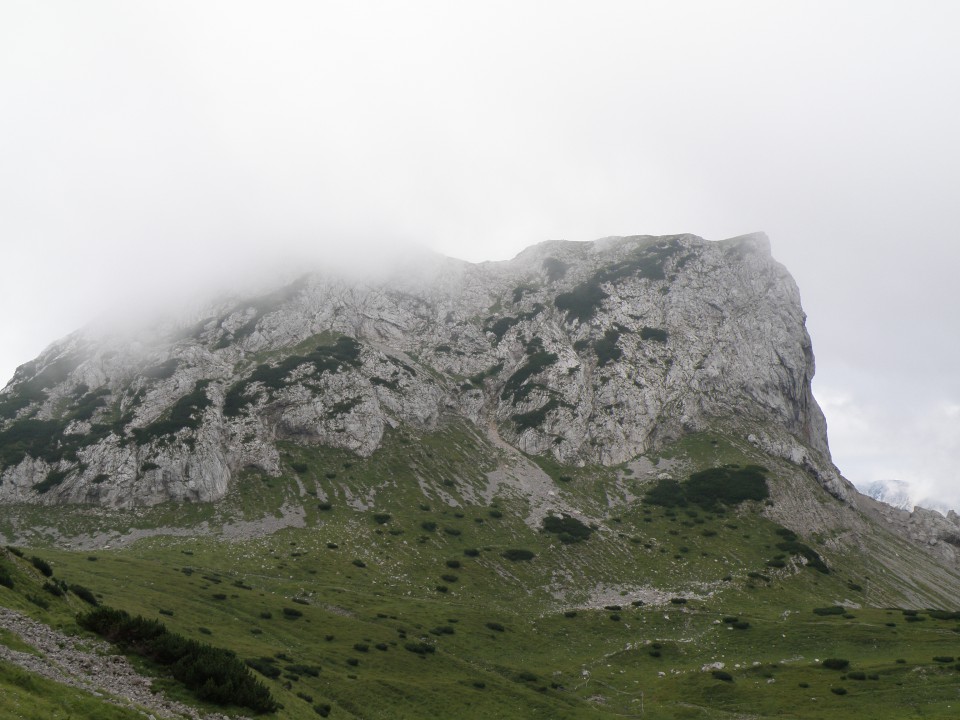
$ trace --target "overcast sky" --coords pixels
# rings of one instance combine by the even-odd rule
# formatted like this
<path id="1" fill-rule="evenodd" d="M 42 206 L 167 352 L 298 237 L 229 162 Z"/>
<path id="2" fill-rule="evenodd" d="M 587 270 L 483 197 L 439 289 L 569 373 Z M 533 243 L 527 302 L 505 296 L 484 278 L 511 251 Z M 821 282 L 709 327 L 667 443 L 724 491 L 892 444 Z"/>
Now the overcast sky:
<path id="1" fill-rule="evenodd" d="M 504 259 L 544 239 L 592 240 L 603 236 L 689 232 L 714 240 L 762 229 L 770 235 L 775 256 L 791 270 L 800 287 L 817 358 L 816 394 L 827 415 L 834 460 L 849 479 L 861 485 L 880 478 L 909 481 L 917 494 L 960 506 L 960 244 L 960 2 L 939 2 L 470 2 L 136 2 L 0 0 L 0 384 L 50 342 L 145 293 L 188 294 L 212 274 L 219 276 L 284 256 L 320 258 L 335 250 L 414 243 L 468 260 Z"/>

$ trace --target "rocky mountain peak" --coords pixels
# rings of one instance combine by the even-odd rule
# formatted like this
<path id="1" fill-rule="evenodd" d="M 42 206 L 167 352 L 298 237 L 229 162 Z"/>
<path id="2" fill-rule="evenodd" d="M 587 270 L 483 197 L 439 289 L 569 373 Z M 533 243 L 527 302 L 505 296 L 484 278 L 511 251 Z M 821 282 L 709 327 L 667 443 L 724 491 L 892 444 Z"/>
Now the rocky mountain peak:
<path id="1" fill-rule="evenodd" d="M 502 439 L 526 453 L 574 464 L 621 464 L 692 431 L 725 427 L 811 467 L 838 496 L 847 488 L 830 465 L 825 420 L 809 389 L 815 365 L 796 283 L 772 257 L 768 238 L 758 233 L 711 243 L 693 235 L 610 237 L 590 243 L 549 241 L 530 247 L 511 261 L 474 264 L 436 257 L 375 280 L 357 280 L 314 272 L 264 294 L 213 303 L 192 320 L 166 323 L 159 332 L 106 339 L 79 331 L 20 368 L 0 397 L 0 501 L 81 502 L 127 505 L 222 497 L 239 469 L 249 466 L 279 473 L 277 442 L 328 445 L 369 457 L 393 428 L 431 429 L 453 417 L 465 418 L 483 431 L 493 427 Z"/>

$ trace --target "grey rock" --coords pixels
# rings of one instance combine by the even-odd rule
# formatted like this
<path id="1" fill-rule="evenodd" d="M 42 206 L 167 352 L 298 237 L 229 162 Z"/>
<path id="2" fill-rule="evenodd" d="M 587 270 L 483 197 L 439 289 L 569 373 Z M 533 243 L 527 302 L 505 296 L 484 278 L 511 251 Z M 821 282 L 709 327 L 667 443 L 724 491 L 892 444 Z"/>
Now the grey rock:
<path id="1" fill-rule="evenodd" d="M 150 505 L 167 500 L 215 500 L 223 496 L 240 469 L 253 465 L 272 475 L 280 472 L 277 440 L 339 447 L 365 457 L 377 450 L 388 428 L 402 426 L 429 431 L 451 416 L 463 416 L 484 429 L 492 422 L 505 442 L 529 454 L 550 454 L 564 463 L 617 465 L 654 450 L 690 431 L 722 427 L 747 435 L 761 448 L 809 469 L 834 496 L 848 500 L 853 490 L 830 463 L 825 420 L 810 391 L 814 360 L 796 283 L 771 256 L 767 237 L 754 234 L 714 243 L 680 234 L 666 237 L 613 237 L 592 243 L 548 242 L 533 246 L 508 262 L 472 264 L 438 257 L 422 257 L 388 277 L 362 282 L 315 273 L 256 298 L 228 298 L 130 338 L 77 331 L 22 367 L 0 395 L 0 431 L 8 436 L 36 421 L 47 422 L 50 442 L 20 457 L 8 452 L 0 476 L 0 502 L 93 503 L 114 506 Z"/>

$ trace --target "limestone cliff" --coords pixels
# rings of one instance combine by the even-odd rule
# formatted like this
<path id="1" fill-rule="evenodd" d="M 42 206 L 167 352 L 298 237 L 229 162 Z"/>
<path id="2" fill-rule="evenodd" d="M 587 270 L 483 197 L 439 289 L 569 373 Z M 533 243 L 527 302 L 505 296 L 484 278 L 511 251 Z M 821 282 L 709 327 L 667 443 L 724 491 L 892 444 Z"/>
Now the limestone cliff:
<path id="1" fill-rule="evenodd" d="M 238 470 L 248 465 L 279 472 L 277 441 L 327 444 L 370 456 L 392 426 L 431 429 L 456 414 L 485 428 L 493 422 L 504 440 L 530 454 L 551 454 L 567 464 L 620 464 L 689 432 L 716 427 L 736 431 L 762 448 L 808 468 L 837 498 L 853 492 L 830 463 L 824 418 L 811 393 L 814 362 L 796 283 L 771 254 L 766 236 L 750 235 L 717 242 L 683 236 L 606 238 L 592 243 L 548 242 L 531 247 L 509 262 L 473 264 L 435 256 L 377 281 L 357 282 L 315 272 L 266 295 L 220 301 L 190 321 L 171 322 L 151 335 L 105 339 L 80 331 L 53 345 L 34 361 L 22 366 L 0 397 L 0 502 L 84 502 L 126 506 L 173 500 L 221 498 Z"/>

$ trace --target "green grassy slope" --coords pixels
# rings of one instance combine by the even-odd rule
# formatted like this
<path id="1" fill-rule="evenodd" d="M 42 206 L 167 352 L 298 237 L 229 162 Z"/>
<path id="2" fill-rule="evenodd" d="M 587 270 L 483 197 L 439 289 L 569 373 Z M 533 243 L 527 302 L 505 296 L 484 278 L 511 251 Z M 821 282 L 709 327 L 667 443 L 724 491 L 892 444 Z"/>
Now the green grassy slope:
<path id="1" fill-rule="evenodd" d="M 826 560 L 832 571 L 822 574 L 778 547 L 786 535 L 777 508 L 802 482 L 809 504 L 842 521 L 844 509 L 797 469 L 761 456 L 743 443 L 717 434 L 692 436 L 665 451 L 659 465 L 679 479 L 698 469 L 763 462 L 769 469 L 770 501 L 750 501 L 734 509 L 664 508 L 640 500 L 650 483 L 633 468 L 566 468 L 541 460 L 540 465 L 555 481 L 556 498 L 577 509 L 593 531 L 585 541 L 569 543 L 528 524 L 531 507 L 505 485 L 491 497 L 485 476 L 504 459 L 467 427 L 452 425 L 424 438 L 397 432 L 368 460 L 330 449 L 286 446 L 282 479 L 246 473 L 222 503 L 123 512 L 59 507 L 55 518 L 40 508 L 14 508 L 0 523 L 0 532 L 39 526 L 29 551 L 50 561 L 56 577 L 94 589 L 104 604 L 163 621 L 170 629 L 280 669 L 278 678 L 262 678 L 283 706 L 278 718 L 312 718 L 328 704 L 330 717 L 348 718 L 591 718 L 633 716 L 654 718 L 777 717 L 816 718 L 953 718 L 960 698 L 960 623 L 924 612 L 910 616 L 890 607 L 907 597 L 874 560 L 838 545 L 844 525 L 838 520 L 800 539 Z M 39 575 L 23 560 L 9 555 L 2 561 L 14 570 L 15 589 L 0 587 L 0 603 L 58 626 L 71 629 L 84 604 L 69 594 L 42 610 L 26 596 L 43 596 Z M 131 529 L 163 527 L 186 532 L 200 525 L 206 531 L 132 539 Z M 74 551 L 48 546 L 56 536 L 75 535 L 88 547 Z M 824 669 L 823 658 L 848 659 L 847 671 Z M 233 538 L 229 529 L 246 521 L 255 537 Z M 877 531 L 878 554 L 901 546 Z M 842 614 L 819 615 L 813 609 L 843 604 Z M 532 560 L 509 559 L 511 549 L 530 551 Z M 158 684 L 185 698 L 173 681 L 161 679 Z M 9 668 L 1 676 L 4 688 L 16 686 Z M 0 644 L 16 641 L 0 633 Z"/>

